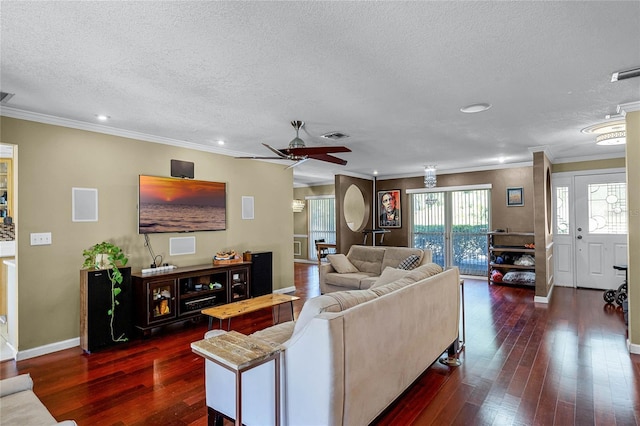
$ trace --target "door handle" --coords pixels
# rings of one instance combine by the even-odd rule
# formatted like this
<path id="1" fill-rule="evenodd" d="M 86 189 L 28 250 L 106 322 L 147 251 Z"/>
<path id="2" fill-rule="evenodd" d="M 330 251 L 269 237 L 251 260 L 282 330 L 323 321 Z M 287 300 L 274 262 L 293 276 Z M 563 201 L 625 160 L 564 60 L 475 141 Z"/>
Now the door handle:
<path id="1" fill-rule="evenodd" d="M 583 238 L 582 235 L 578 235 L 577 238 L 578 239 L 582 239 Z"/>

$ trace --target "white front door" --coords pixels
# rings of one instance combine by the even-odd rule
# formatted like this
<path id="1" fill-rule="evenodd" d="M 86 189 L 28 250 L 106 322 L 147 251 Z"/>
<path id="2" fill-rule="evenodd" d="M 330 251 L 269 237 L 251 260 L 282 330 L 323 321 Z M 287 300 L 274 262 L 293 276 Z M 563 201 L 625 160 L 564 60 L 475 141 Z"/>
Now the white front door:
<path id="1" fill-rule="evenodd" d="M 574 182 L 575 208 L 575 227 L 572 233 L 575 237 L 576 279 L 576 286 L 581 287 L 599 289 L 613 289 L 618 287 L 624 278 L 613 266 L 627 264 L 627 223 L 626 178 L 624 173 L 589 175 L 576 176 Z"/>

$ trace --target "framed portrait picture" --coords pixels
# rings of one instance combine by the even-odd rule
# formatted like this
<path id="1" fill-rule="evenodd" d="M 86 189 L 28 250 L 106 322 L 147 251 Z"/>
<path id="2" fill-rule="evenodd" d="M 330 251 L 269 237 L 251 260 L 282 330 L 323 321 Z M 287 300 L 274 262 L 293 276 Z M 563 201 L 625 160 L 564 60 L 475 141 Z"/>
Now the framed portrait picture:
<path id="1" fill-rule="evenodd" d="M 523 187 L 513 187 L 511 188 L 507 188 L 506 198 L 507 202 L 507 206 L 524 206 L 524 202 Z"/>
<path id="2" fill-rule="evenodd" d="M 401 228 L 401 215 L 400 194 L 400 190 L 387 190 L 385 191 L 378 191 L 378 213 L 379 217 L 378 226 L 380 228 Z"/>

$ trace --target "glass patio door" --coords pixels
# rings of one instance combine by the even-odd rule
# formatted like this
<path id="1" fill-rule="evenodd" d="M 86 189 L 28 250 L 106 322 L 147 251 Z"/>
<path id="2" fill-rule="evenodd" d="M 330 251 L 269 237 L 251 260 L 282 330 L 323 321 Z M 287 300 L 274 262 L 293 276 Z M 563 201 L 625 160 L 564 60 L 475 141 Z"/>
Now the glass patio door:
<path id="1" fill-rule="evenodd" d="M 434 262 L 444 267 L 457 266 L 462 274 L 484 276 L 487 272 L 487 241 L 486 234 L 489 228 L 490 218 L 490 190 L 484 186 L 479 188 L 475 187 L 466 188 L 452 188 L 437 192 L 414 191 L 411 195 L 411 247 L 431 249 Z"/>

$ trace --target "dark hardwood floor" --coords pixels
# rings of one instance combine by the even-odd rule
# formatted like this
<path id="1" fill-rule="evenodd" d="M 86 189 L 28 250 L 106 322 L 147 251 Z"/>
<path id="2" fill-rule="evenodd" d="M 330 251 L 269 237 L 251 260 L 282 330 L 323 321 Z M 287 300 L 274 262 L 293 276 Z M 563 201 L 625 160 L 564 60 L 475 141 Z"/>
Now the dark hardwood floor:
<path id="1" fill-rule="evenodd" d="M 627 354 L 626 331 L 621 310 L 604 306 L 601 291 L 555 287 L 550 305 L 533 303 L 533 289 L 488 285 L 486 280 L 465 279 L 466 346 L 461 355 L 462 367 L 450 368 L 436 362 L 376 421 L 375 425 L 573 425 L 637 425 L 640 420 L 640 356 Z M 7 361 L 0 364 L 1 378 L 29 372 L 33 377 L 35 392 L 58 420 L 73 419 L 80 425 L 206 425 L 206 412 L 204 390 L 203 359 L 191 352 L 189 343 L 201 339 L 207 328 L 207 321 L 203 320 L 157 331 L 145 340 L 138 339 L 113 349 L 88 355 L 75 348 L 19 362 Z M 296 316 L 305 299 L 319 294 L 316 264 L 295 264 L 296 295 L 303 298 L 295 304 Z M 271 310 L 234 320 L 232 328 L 247 334 L 271 324 Z"/>

